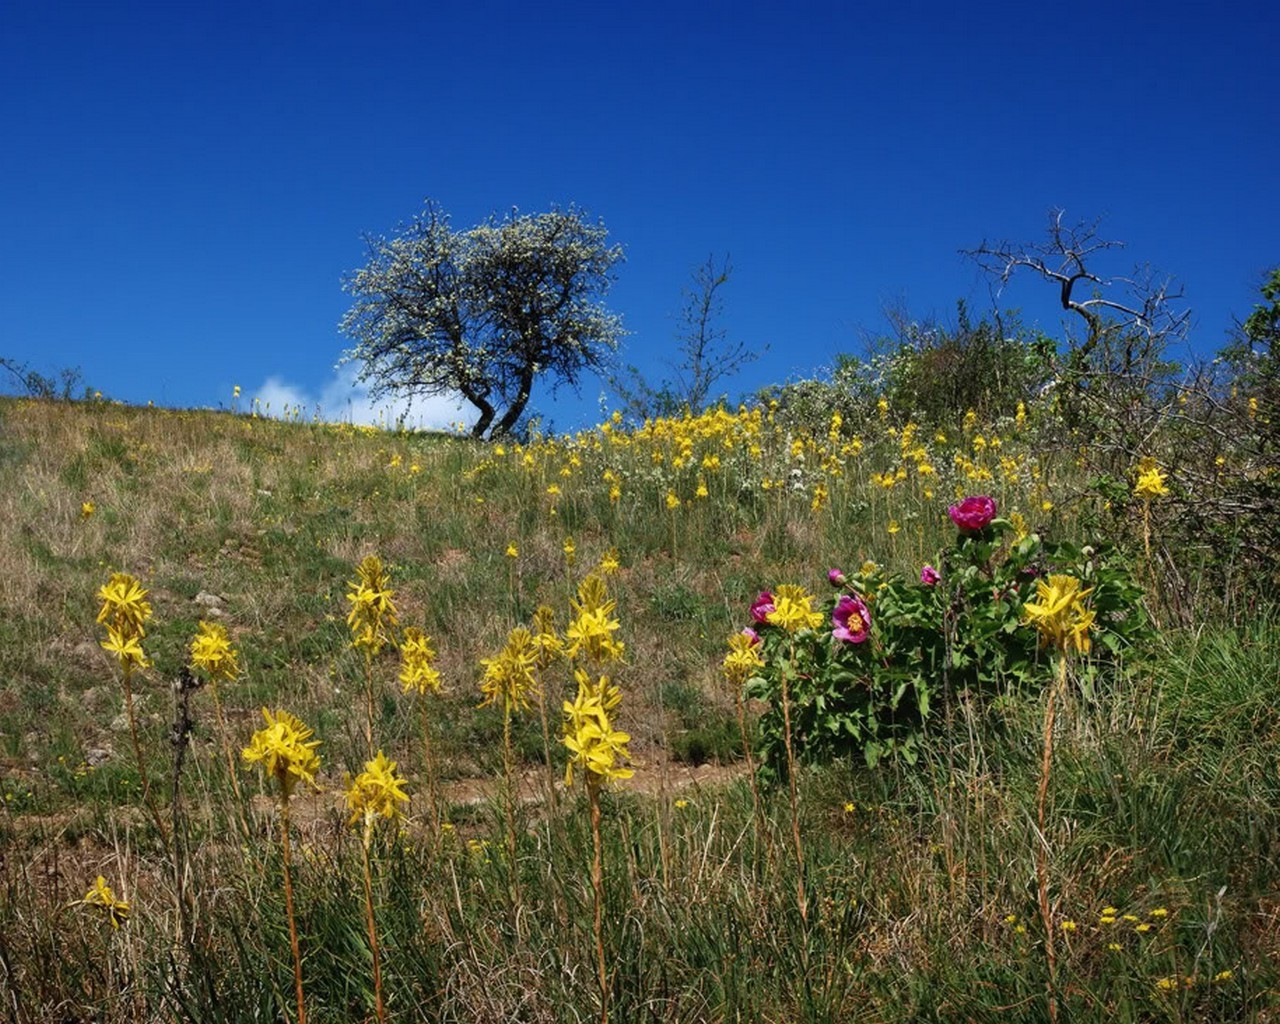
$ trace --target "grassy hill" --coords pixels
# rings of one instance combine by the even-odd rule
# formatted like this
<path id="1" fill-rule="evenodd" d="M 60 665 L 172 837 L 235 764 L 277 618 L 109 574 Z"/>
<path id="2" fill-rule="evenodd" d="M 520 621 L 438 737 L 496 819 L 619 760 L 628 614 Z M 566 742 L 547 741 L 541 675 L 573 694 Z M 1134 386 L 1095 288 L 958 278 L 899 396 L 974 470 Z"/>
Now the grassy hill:
<path id="1" fill-rule="evenodd" d="M 14 1021 L 294 1020 L 297 1005 L 279 817 L 270 781 L 239 757 L 269 706 L 296 714 L 320 739 L 319 793 L 300 786 L 292 805 L 290 882 L 309 1020 L 372 1019 L 411 1021 L 599 1020 L 601 956 L 614 1021 L 1267 1020 L 1276 1016 L 1280 921 L 1280 714 L 1274 710 L 1280 630 L 1269 612 L 1175 628 L 1142 541 L 1143 509 L 1092 487 L 1076 451 L 1043 443 L 1034 409 L 936 431 L 881 415 L 805 429 L 766 407 L 510 444 L 216 413 L 0 400 L 0 750 L 0 1004 Z M 993 495 L 1008 526 L 996 562 L 1026 536 L 1090 545 L 1146 589 L 1151 628 L 1076 660 L 1048 723 L 1053 765 L 1045 772 L 1046 713 L 1056 662 L 1042 649 L 1016 679 L 995 668 L 981 688 L 940 683 L 935 707 L 918 721 L 918 745 L 869 769 L 862 753 L 787 770 L 779 745 L 767 746 L 771 697 L 741 702 L 721 671 L 727 637 L 749 624 L 756 595 L 792 583 L 830 602 L 827 570 L 840 569 L 867 594 L 874 621 L 866 652 L 888 671 L 890 601 L 956 541 L 947 505 L 975 493 Z M 603 578 L 626 654 L 607 671 L 623 697 L 610 721 L 628 734 L 634 778 L 600 789 L 602 922 L 594 929 L 593 834 L 582 780 L 565 790 L 561 705 L 575 694 L 574 662 L 538 669 L 544 697 L 505 721 L 501 705 L 479 708 L 484 665 L 545 604 L 563 634 L 584 577 Z M 369 554 L 385 563 L 398 624 L 429 634 L 443 686 L 438 694 L 404 693 L 395 643 L 365 660 L 346 621 L 358 565 Z M 100 646 L 99 589 L 120 571 L 147 588 L 146 666 L 130 678 L 136 746 L 120 664 Z M 408 816 L 362 837 L 342 793 L 370 755 L 368 732 L 407 778 Z M 241 670 L 228 680 L 174 696 L 202 620 L 225 626 Z M 1035 653 L 1036 632 L 1017 621 L 1030 582 L 1008 602 L 1007 637 Z M 129 907 L 126 921 L 84 895 L 99 875 Z M 746 766 L 774 751 L 757 786 Z"/>

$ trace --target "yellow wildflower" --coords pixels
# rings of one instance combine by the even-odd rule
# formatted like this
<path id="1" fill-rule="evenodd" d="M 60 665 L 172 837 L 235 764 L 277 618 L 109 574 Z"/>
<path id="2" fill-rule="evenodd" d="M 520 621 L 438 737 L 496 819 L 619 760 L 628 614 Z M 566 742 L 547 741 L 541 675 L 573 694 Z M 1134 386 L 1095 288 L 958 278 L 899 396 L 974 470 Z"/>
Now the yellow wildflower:
<path id="1" fill-rule="evenodd" d="M 1166 484 L 1166 477 L 1156 465 L 1152 464 L 1147 468 L 1140 471 L 1134 489 L 1134 493 L 1145 501 L 1149 501 L 1156 497 L 1163 497 L 1169 493 Z"/>
<path id="2" fill-rule="evenodd" d="M 81 900 L 75 901 L 70 905 L 82 905 L 100 907 L 114 928 L 118 928 L 121 923 L 127 921 L 130 910 L 129 902 L 116 897 L 113 891 L 107 884 L 104 876 L 98 875 L 94 885 Z"/>
<path id="3" fill-rule="evenodd" d="M 190 664 L 192 669 L 204 672 L 209 679 L 216 681 L 233 681 L 239 674 L 238 653 L 232 646 L 226 629 L 222 624 L 200 621 L 198 634 L 192 640 L 190 646 Z"/>
<path id="4" fill-rule="evenodd" d="M 99 589 L 98 596 L 103 603 L 96 620 L 100 624 L 125 636 L 135 636 L 139 639 L 145 635 L 145 624 L 152 614 L 152 607 L 146 599 L 148 593 L 136 578 L 126 573 L 113 573 L 108 582 Z"/>
<path id="5" fill-rule="evenodd" d="M 753 632 L 743 631 L 731 635 L 728 641 L 729 652 L 722 661 L 722 671 L 729 684 L 734 687 L 739 687 L 759 669 L 765 665 L 760 652 L 761 644 L 759 638 Z"/>
<path id="6" fill-rule="evenodd" d="M 806 593 L 802 587 L 790 585 L 781 585 L 773 593 L 774 610 L 766 614 L 766 621 L 791 633 L 804 629 L 817 629 L 822 625 L 823 617 L 821 613 L 813 609 L 814 597 Z"/>
<path id="7" fill-rule="evenodd" d="M 389 760 L 380 749 L 374 759 L 366 761 L 363 771 L 350 780 L 345 794 L 348 808 L 351 812 L 350 825 L 362 818 L 368 826 L 377 816 L 393 820 L 402 813 L 399 803 L 408 803 L 408 797 L 402 789 L 407 780 L 396 773 L 397 762 Z"/>
<path id="8" fill-rule="evenodd" d="M 274 714 L 264 707 L 262 713 L 267 725 L 253 734 L 249 745 L 242 750 L 242 757 L 248 763 L 260 763 L 268 775 L 276 779 L 285 798 L 291 795 L 298 779 L 315 786 L 314 777 L 320 766 L 320 760 L 316 750 L 321 741 L 312 739 L 313 731 L 290 713 L 281 709 Z"/>
<path id="9" fill-rule="evenodd" d="M 415 627 L 407 627 L 404 631 L 400 647 L 401 659 L 401 669 L 399 676 L 405 692 L 415 690 L 421 695 L 429 691 L 438 692 L 441 684 L 440 673 L 433 667 L 436 653 L 431 644 L 431 638 L 421 630 Z"/>
<path id="10" fill-rule="evenodd" d="M 496 704 L 500 698 L 507 713 L 520 708 L 529 708 L 529 697 L 539 693 L 535 673 L 539 652 L 533 636 L 526 627 L 518 627 L 512 630 L 503 649 L 497 657 L 481 661 L 486 671 L 480 687 L 484 698 L 479 707 Z"/>
<path id="11" fill-rule="evenodd" d="M 1081 590 L 1081 581 L 1076 577 L 1054 574 L 1047 581 L 1037 580 L 1037 602 L 1025 602 L 1023 625 L 1035 625 L 1043 639 L 1064 653 L 1074 649 L 1085 655 L 1090 651 L 1089 630 L 1096 614 L 1084 607 L 1083 600 L 1092 593 L 1092 589 Z"/>

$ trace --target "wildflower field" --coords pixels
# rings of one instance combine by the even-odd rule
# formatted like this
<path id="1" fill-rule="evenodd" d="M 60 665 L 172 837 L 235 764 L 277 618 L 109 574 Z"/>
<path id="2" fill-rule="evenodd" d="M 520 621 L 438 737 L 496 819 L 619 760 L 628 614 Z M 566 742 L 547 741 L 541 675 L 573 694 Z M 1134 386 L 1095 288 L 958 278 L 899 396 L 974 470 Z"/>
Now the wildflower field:
<path id="1" fill-rule="evenodd" d="M 1046 442 L 1046 407 L 923 427 L 882 404 L 863 420 L 803 424 L 767 404 L 629 426 L 618 416 L 575 436 L 500 442 L 236 414 L 0 399 L 0 968 L 0 1019 L 17 1022 L 248 1021 L 554 1022 L 1280 1021 L 1280 625 L 1262 581 L 1203 562 L 1166 539 L 1198 497 L 1159 442 L 1101 483 L 1076 446 Z"/>

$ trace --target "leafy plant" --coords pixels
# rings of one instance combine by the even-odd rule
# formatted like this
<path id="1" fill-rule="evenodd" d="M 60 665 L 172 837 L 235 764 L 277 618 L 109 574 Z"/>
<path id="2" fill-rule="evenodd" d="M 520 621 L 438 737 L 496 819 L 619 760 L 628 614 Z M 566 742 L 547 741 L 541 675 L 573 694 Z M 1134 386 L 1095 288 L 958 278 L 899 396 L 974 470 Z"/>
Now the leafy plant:
<path id="1" fill-rule="evenodd" d="M 1142 605 L 1142 592 L 1122 558 L 1110 547 L 1048 541 L 1036 533 L 1016 538 L 1012 522 L 994 517 L 978 530 L 960 530 L 953 546 L 939 555 L 938 567 L 924 566 L 917 578 L 883 574 L 872 562 L 850 578 L 833 570 L 830 581 L 843 592 L 822 602 L 822 627 L 788 633 L 766 618 L 759 623 L 764 667 L 747 682 L 747 694 L 769 705 L 760 720 L 760 755 L 765 771 L 782 774 L 784 716 L 780 701 L 784 674 L 789 688 L 792 743 L 798 757 L 812 762 L 857 753 L 872 767 L 889 755 L 914 764 L 924 732 L 962 696 L 1031 695 L 1048 681 L 1036 632 L 1022 627 L 1024 604 L 1035 596 L 1037 580 L 1054 572 L 1080 577 L 1089 592 L 1089 606 L 1095 614 L 1093 656 L 1079 671 L 1080 686 L 1095 691 L 1124 671 L 1126 654 L 1152 635 Z M 852 601 L 866 608 L 870 627 L 851 637 L 839 627 L 840 609 Z"/>

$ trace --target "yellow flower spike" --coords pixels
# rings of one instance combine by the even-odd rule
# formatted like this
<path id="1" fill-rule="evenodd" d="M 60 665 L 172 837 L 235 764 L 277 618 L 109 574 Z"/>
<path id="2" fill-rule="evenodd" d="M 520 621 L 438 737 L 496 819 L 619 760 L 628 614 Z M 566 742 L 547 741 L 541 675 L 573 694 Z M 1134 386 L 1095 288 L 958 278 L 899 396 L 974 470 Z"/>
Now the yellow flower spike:
<path id="1" fill-rule="evenodd" d="M 146 599 L 148 592 L 135 577 L 126 573 L 113 573 L 108 582 L 99 589 L 98 596 L 103 603 L 96 620 L 100 624 L 123 635 L 141 638 L 145 635 L 145 624 L 152 614 L 152 607 Z"/>
<path id="2" fill-rule="evenodd" d="M 407 627 L 403 633 L 400 646 L 401 660 L 401 668 L 399 676 L 404 692 L 414 691 L 420 694 L 428 692 L 439 692 L 441 684 L 440 673 L 433 667 L 436 654 L 430 637 L 417 627 Z"/>
<path id="3" fill-rule="evenodd" d="M 313 731 L 293 715 L 282 709 L 272 712 L 263 707 L 262 714 L 267 725 L 254 733 L 248 746 L 243 749 L 242 758 L 247 763 L 261 765 L 267 774 L 276 780 L 284 797 L 290 797 L 299 779 L 315 787 L 315 775 L 321 764 L 316 750 L 321 741 L 312 739 Z"/>
<path id="4" fill-rule="evenodd" d="M 500 701 L 507 712 L 530 707 L 529 698 L 539 693 L 535 671 L 539 655 L 539 649 L 531 632 L 526 627 L 518 627 L 512 630 L 502 651 L 495 658 L 481 660 L 486 672 L 480 685 L 484 698 L 478 707 L 494 705 Z"/>
<path id="5" fill-rule="evenodd" d="M 215 681 L 234 681 L 239 675 L 238 653 L 232 646 L 226 628 L 220 624 L 200 621 L 198 634 L 192 640 L 190 646 L 190 668 L 203 673 L 209 679 Z"/>
<path id="6" fill-rule="evenodd" d="M 96 512 L 96 505 L 91 501 L 84 501 L 81 506 L 81 518 L 87 520 Z"/>
<path id="7" fill-rule="evenodd" d="M 347 621 L 352 633 L 352 646 L 366 650 L 370 655 L 376 655 L 390 640 L 389 632 L 398 622 L 389 575 L 378 556 L 368 555 L 357 568 L 357 579 L 348 585 L 352 588 L 346 597 L 351 606 Z"/>
<path id="8" fill-rule="evenodd" d="M 128 919 L 130 908 L 129 902 L 116 897 L 112 889 L 107 884 L 104 876 L 98 875 L 94 884 L 81 900 L 73 901 L 69 906 L 83 905 L 101 908 L 113 927 L 117 928 Z"/>
<path id="9" fill-rule="evenodd" d="M 814 597 L 810 595 L 801 587 L 790 585 L 780 585 L 773 593 L 774 610 L 767 614 L 766 621 L 771 624 L 779 626 L 791 634 L 804 629 L 817 629 L 822 625 L 823 615 L 813 609 Z"/>
<path id="10" fill-rule="evenodd" d="M 108 628 L 108 640 L 101 642 L 100 646 L 117 657 L 120 663 L 122 670 L 130 668 L 146 668 L 150 665 L 142 648 L 139 635 L 121 633 L 113 628 Z"/>
<path id="11" fill-rule="evenodd" d="M 508 544 L 505 553 L 506 557 L 514 560 L 519 557 L 519 551 L 515 541 Z"/>
<path id="12" fill-rule="evenodd" d="M 1025 602 L 1023 625 L 1033 625 L 1045 641 L 1064 653 L 1074 650 L 1086 655 L 1090 649 L 1089 632 L 1096 614 L 1085 608 L 1083 602 L 1093 589 L 1081 589 L 1082 583 L 1077 577 L 1054 574 L 1047 580 L 1037 580 L 1037 602 Z"/>
<path id="13" fill-rule="evenodd" d="M 583 693 L 580 688 L 579 699 L 572 705 L 566 704 L 566 730 L 562 741 L 571 754 L 566 767 L 565 785 L 572 786 L 575 766 L 586 775 L 588 787 L 595 787 L 607 782 L 624 780 L 633 777 L 633 770 L 620 763 L 630 757 L 626 748 L 630 735 L 613 729 L 605 709 L 597 695 Z"/>
<path id="14" fill-rule="evenodd" d="M 1166 483 L 1166 476 L 1151 459 L 1139 472 L 1134 488 L 1134 494 L 1145 501 L 1149 501 L 1157 497 L 1167 496 L 1169 492 Z"/>
<path id="15" fill-rule="evenodd" d="M 743 631 L 731 635 L 728 640 L 729 653 L 724 658 L 722 664 L 722 673 L 731 687 L 739 687 L 755 674 L 756 670 L 764 667 L 764 662 L 760 652 L 761 645 L 757 635 Z"/>
<path id="16" fill-rule="evenodd" d="M 390 820 L 403 815 L 399 803 L 407 803 L 409 799 L 403 788 L 407 780 L 396 773 L 397 763 L 388 759 L 380 749 L 373 759 L 365 762 L 364 770 L 349 781 L 345 796 L 348 808 L 351 812 L 349 825 L 363 819 L 367 825 L 377 816 Z"/>

